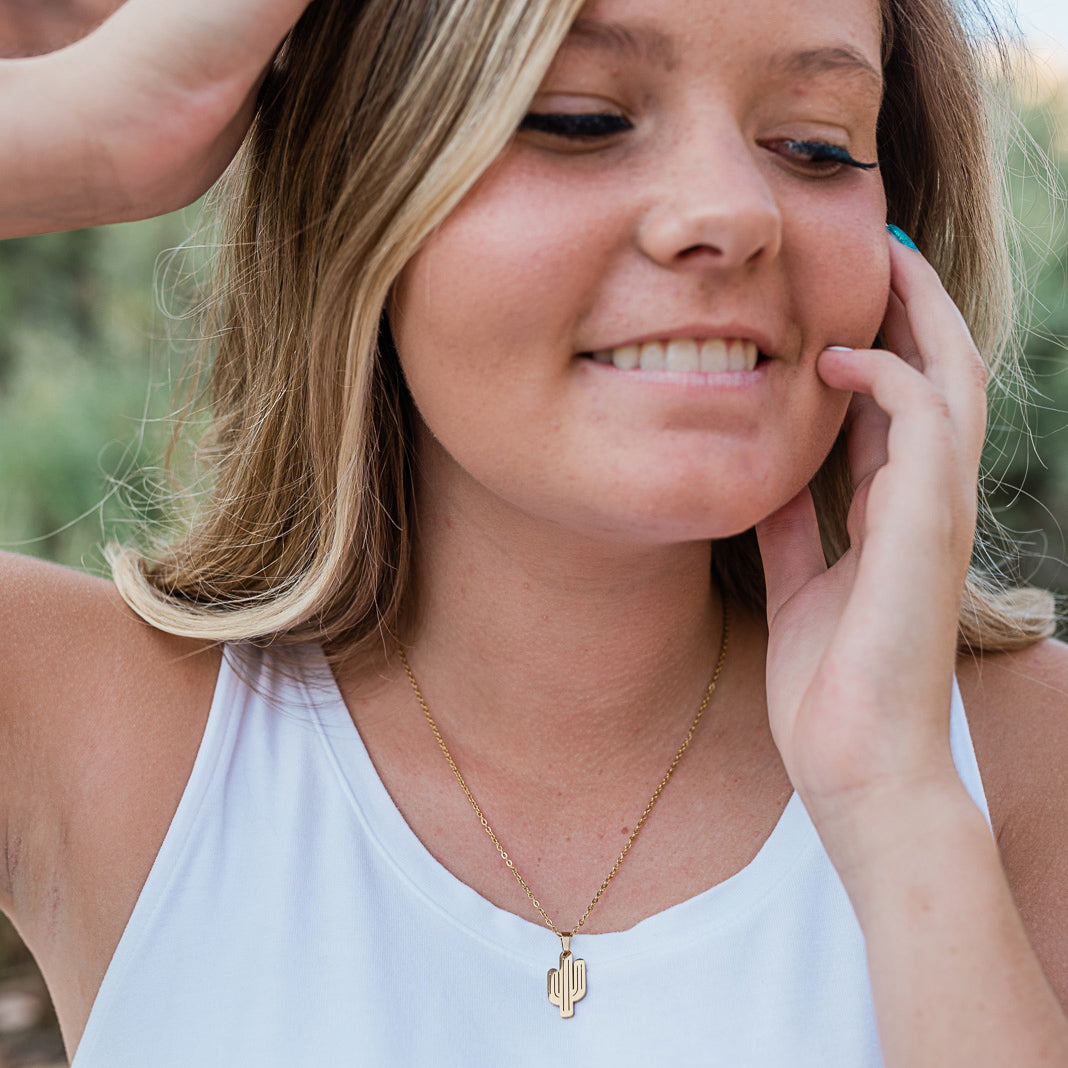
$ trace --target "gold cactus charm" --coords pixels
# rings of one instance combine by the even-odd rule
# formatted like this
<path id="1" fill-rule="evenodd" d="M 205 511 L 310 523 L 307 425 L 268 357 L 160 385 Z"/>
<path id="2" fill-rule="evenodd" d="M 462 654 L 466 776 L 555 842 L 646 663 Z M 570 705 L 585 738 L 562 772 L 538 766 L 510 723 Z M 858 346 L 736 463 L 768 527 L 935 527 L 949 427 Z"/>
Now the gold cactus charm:
<path id="1" fill-rule="evenodd" d="M 574 1013 L 574 1003 L 582 999 L 586 993 L 586 962 L 582 959 L 575 959 L 569 949 L 570 935 L 561 935 L 562 951 L 559 957 L 559 966 L 555 969 L 550 969 L 547 974 L 548 999 L 552 1004 L 559 1007 L 561 1019 L 572 1017 Z"/>

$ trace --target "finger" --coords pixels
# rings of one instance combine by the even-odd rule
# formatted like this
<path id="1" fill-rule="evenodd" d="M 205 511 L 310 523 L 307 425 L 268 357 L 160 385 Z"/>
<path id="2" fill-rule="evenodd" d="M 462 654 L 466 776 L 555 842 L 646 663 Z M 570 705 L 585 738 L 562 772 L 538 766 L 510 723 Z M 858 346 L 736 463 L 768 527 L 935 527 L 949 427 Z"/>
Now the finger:
<path id="1" fill-rule="evenodd" d="M 936 272 L 919 253 L 905 247 L 890 237 L 891 293 L 900 301 L 900 308 L 891 301 L 883 329 L 889 345 L 912 363 L 917 355 L 924 374 L 944 396 L 961 431 L 962 440 L 976 453 L 981 449 L 986 423 L 986 368 L 961 314 L 946 292 Z"/>
<path id="2" fill-rule="evenodd" d="M 887 445 L 890 422 L 889 418 L 869 395 L 854 392 L 844 425 L 847 447 L 847 455 L 853 492 L 846 519 L 849 544 L 858 547 L 862 544 L 866 518 L 867 500 L 873 478 L 886 464 L 888 457 Z"/>
<path id="3" fill-rule="evenodd" d="M 873 467 L 883 468 L 894 464 L 914 488 L 901 505 L 906 508 L 911 501 L 926 502 L 939 499 L 929 494 L 947 492 L 946 482 L 962 482 L 957 458 L 957 445 L 948 408 L 940 393 L 924 376 L 893 353 L 882 350 L 826 350 L 818 360 L 820 377 L 833 388 L 850 390 L 868 401 L 858 400 L 856 409 L 866 419 L 851 429 L 867 453 L 857 461 L 868 463 L 867 469 L 858 467 L 858 477 L 870 476 Z M 881 421 L 868 405 L 873 405 L 884 414 Z M 879 443 L 879 431 L 885 428 L 884 446 Z"/>
<path id="4" fill-rule="evenodd" d="M 887 440 L 890 423 L 889 416 L 879 406 L 872 397 L 863 393 L 854 393 L 848 410 L 844 427 L 846 435 L 848 460 L 854 488 L 858 488 L 887 462 Z"/>
<path id="5" fill-rule="evenodd" d="M 915 543 L 919 552 L 928 553 L 931 545 L 951 540 L 958 547 L 971 540 L 975 502 L 975 471 L 962 458 L 948 403 L 926 377 L 892 353 L 879 350 L 858 350 L 851 352 L 829 350 L 821 354 L 818 366 L 821 377 L 834 388 L 848 389 L 871 398 L 889 419 L 886 441 L 886 462 L 872 476 L 875 481 L 870 495 L 864 534 L 866 539 L 882 529 Z"/>
<path id="6" fill-rule="evenodd" d="M 887 461 L 887 438 L 890 421 L 888 414 L 882 410 L 871 396 L 863 392 L 853 392 L 843 428 L 846 436 L 848 460 L 854 491 L 858 492 Z M 832 381 L 839 381 L 834 376 L 836 366 L 834 352 L 844 353 L 846 360 L 852 363 L 851 355 L 855 350 L 837 346 L 828 349 L 817 361 L 817 371 L 833 389 Z M 824 368 L 828 370 L 829 378 L 823 375 Z"/>
<path id="7" fill-rule="evenodd" d="M 923 356 L 911 331 L 905 306 L 896 293 L 890 292 L 887 307 L 882 326 L 882 335 L 888 350 L 895 353 L 907 363 L 922 373 L 925 369 Z"/>
<path id="8" fill-rule="evenodd" d="M 781 608 L 805 584 L 827 570 L 815 510 L 810 491 L 806 487 L 785 505 L 756 525 L 756 533 L 764 568 L 767 591 L 767 611 L 769 623 L 773 621 Z"/>

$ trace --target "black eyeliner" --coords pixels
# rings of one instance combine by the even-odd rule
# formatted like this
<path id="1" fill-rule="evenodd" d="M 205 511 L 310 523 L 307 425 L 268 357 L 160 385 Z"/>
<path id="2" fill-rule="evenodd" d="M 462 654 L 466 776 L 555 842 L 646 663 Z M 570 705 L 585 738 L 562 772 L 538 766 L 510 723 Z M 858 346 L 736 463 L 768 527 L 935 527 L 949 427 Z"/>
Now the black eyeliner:
<path id="1" fill-rule="evenodd" d="M 826 162 L 833 162 L 861 169 L 873 169 L 878 166 L 877 162 L 868 163 L 856 160 L 845 148 L 823 142 L 786 140 L 781 143 L 787 146 L 791 151 L 800 153 L 809 157 L 809 162 L 817 163 Z"/>
<path id="2" fill-rule="evenodd" d="M 603 137 L 623 132 L 632 128 L 630 122 L 622 116 L 608 113 L 589 114 L 559 113 L 528 113 L 521 122 L 520 129 L 579 139 Z"/>

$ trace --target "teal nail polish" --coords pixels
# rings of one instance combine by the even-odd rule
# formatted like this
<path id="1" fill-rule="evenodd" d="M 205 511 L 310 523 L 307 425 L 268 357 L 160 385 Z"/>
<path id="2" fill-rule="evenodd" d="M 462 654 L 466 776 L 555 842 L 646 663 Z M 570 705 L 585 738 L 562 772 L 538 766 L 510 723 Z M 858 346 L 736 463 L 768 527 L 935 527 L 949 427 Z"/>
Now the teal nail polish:
<path id="1" fill-rule="evenodd" d="M 900 228 L 892 224 L 887 224 L 886 228 L 889 234 L 906 247 L 918 251 L 917 246 L 908 235 Z"/>

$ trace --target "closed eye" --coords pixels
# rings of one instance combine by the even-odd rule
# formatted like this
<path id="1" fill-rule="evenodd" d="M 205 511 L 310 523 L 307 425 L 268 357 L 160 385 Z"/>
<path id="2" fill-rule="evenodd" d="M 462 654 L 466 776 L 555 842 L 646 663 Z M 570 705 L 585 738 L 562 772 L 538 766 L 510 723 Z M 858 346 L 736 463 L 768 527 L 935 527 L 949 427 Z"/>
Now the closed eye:
<path id="1" fill-rule="evenodd" d="M 520 124 L 520 130 L 528 130 L 574 140 L 591 140 L 610 137 L 633 128 L 629 120 L 622 115 L 611 113 L 539 113 L 533 112 L 526 115 Z"/>
<path id="2" fill-rule="evenodd" d="M 842 165 L 865 170 L 873 169 L 878 166 L 878 162 L 864 162 L 856 159 L 842 146 L 826 142 L 784 139 L 764 143 L 765 147 L 778 152 L 801 164 L 808 164 L 824 172 L 835 170 Z"/>

